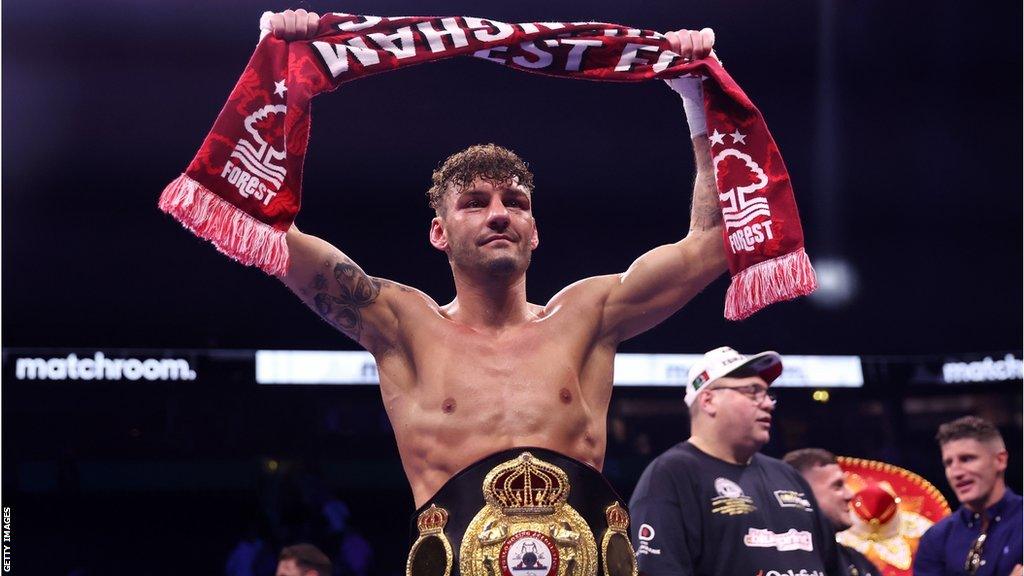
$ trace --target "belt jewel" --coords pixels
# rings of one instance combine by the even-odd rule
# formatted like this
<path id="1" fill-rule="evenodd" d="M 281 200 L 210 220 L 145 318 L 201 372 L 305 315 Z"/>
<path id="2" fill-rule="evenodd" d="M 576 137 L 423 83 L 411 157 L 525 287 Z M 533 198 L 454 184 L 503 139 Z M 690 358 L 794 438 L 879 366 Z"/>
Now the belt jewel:
<path id="1" fill-rule="evenodd" d="M 629 519 L 628 512 L 617 502 L 606 508 L 605 513 L 608 526 L 603 535 L 601 545 L 604 576 L 637 576 L 638 572 L 635 555 L 628 535 Z"/>
<path id="2" fill-rule="evenodd" d="M 528 452 L 523 452 L 518 457 L 495 466 L 485 477 L 483 484 L 485 504 L 469 524 L 461 542 L 459 567 L 461 576 L 597 576 L 597 550 L 594 536 L 585 520 L 567 501 L 571 487 L 568 475 L 560 468 L 537 458 Z"/>
<path id="3" fill-rule="evenodd" d="M 448 520 L 448 512 L 443 508 L 432 505 L 418 516 L 417 523 L 419 534 L 410 551 L 407 561 L 406 576 L 450 576 L 453 562 L 453 554 L 451 546 L 444 532 L 444 528 Z"/>

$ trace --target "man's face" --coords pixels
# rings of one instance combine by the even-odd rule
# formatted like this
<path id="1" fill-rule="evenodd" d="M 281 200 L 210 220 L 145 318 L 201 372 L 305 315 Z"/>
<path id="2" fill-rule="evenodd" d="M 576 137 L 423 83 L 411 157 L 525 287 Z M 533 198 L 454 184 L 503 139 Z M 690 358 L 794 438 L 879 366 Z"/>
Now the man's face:
<path id="1" fill-rule="evenodd" d="M 496 182 L 477 178 L 472 184 L 461 189 L 448 191 L 443 200 L 444 204 L 441 214 L 433 220 L 431 228 L 431 244 L 448 254 L 454 267 L 468 271 L 482 271 L 493 277 L 508 277 L 525 271 L 529 264 L 532 252 L 539 243 L 535 221 L 533 217 L 530 193 L 514 179 L 508 182 Z"/>
<path id="2" fill-rule="evenodd" d="M 803 475 L 810 485 L 820 508 L 833 525 L 836 531 L 843 531 L 852 525 L 850 514 L 849 503 L 853 497 L 853 493 L 845 485 L 843 472 L 838 464 L 829 464 L 821 466 L 814 466 L 804 471 Z"/>
<path id="3" fill-rule="evenodd" d="M 314 571 L 304 570 L 299 567 L 294 559 L 287 559 L 285 560 L 281 560 L 278 564 L 275 576 L 315 576 L 316 572 Z"/>
<path id="4" fill-rule="evenodd" d="M 708 389 L 707 393 L 715 395 L 711 401 L 715 407 L 716 419 L 719 423 L 719 430 L 725 434 L 731 443 L 752 448 L 757 450 L 769 441 L 774 402 L 767 397 L 768 384 L 759 375 L 749 377 L 723 377 L 714 382 Z"/>
<path id="5" fill-rule="evenodd" d="M 948 441 L 941 446 L 942 460 L 948 482 L 961 503 L 976 511 L 980 511 L 993 503 L 989 501 L 997 487 L 1002 487 L 1003 475 L 1007 465 L 1007 452 L 995 442 L 980 442 L 972 437 Z"/>

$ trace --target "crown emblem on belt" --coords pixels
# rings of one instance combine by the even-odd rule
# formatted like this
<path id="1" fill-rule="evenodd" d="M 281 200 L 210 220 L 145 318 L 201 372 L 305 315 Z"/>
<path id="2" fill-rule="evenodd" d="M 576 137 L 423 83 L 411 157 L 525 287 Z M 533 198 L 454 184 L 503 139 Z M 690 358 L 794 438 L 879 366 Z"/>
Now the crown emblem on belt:
<path id="1" fill-rule="evenodd" d="M 570 487 L 569 479 L 566 473 L 558 467 L 538 459 L 528 452 L 523 452 L 520 456 L 496 467 L 488 473 L 484 480 L 484 496 L 488 504 L 502 509 L 508 514 L 523 514 L 530 515 L 549 514 L 566 502 Z"/>
<path id="2" fill-rule="evenodd" d="M 616 531 L 625 533 L 628 529 L 630 520 L 628 512 L 620 505 L 616 502 L 607 508 L 605 512 L 609 528 Z"/>
<path id="3" fill-rule="evenodd" d="M 448 512 L 444 509 L 432 504 L 429 508 L 423 511 L 417 518 L 417 527 L 421 535 L 433 534 L 442 532 L 448 520 Z"/>

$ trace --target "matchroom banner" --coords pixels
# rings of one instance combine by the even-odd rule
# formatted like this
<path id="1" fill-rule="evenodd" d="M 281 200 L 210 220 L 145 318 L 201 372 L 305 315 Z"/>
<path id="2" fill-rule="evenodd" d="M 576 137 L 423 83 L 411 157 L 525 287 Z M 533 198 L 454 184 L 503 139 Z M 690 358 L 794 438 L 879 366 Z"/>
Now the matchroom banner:
<path id="1" fill-rule="evenodd" d="M 377 385 L 376 363 L 368 353 L 360 351 L 233 350 L 213 349 L 110 349 L 4 348 L 2 352 L 4 386 L 67 384 L 176 386 L 223 385 L 246 386 L 277 384 Z M 914 393 L 965 390 L 1000 390 L 1018 387 L 1024 382 L 1024 354 L 1019 350 L 909 357 L 861 356 L 822 356 L 783 354 L 785 370 L 776 386 L 799 388 L 845 388 L 909 386 Z M 616 356 L 615 385 L 620 386 L 682 386 L 690 363 L 699 357 L 693 354 L 620 354 Z"/>
<path id="2" fill-rule="evenodd" d="M 913 363 L 913 369 L 907 379 L 910 385 L 975 386 L 989 386 L 1003 384 L 1015 384 L 1019 386 L 1024 380 L 1024 356 L 1019 349 L 1015 351 L 948 355 L 936 358 L 925 358 Z"/>
<path id="3" fill-rule="evenodd" d="M 2 351 L 4 383 L 108 383 L 139 384 L 148 383 L 199 384 L 241 380 L 247 383 L 254 382 L 254 352 L 242 350 L 170 350 L 114 349 L 95 350 L 81 349 L 37 349 L 7 348 Z"/>

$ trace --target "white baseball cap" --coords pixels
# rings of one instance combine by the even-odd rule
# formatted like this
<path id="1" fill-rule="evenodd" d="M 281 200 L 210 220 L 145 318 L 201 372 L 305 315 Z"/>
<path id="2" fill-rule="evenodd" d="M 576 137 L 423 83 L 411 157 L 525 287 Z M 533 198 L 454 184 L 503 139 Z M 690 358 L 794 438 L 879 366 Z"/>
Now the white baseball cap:
<path id="1" fill-rule="evenodd" d="M 773 351 L 766 351 L 748 357 L 729 347 L 723 346 L 705 353 L 703 357 L 691 366 L 688 375 L 684 400 L 688 407 L 692 405 L 701 390 L 710 383 L 720 378 L 727 376 L 757 375 L 764 379 L 769 386 L 783 371 L 781 355 Z"/>

